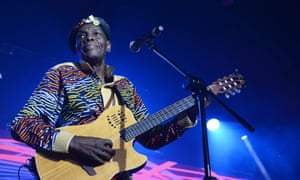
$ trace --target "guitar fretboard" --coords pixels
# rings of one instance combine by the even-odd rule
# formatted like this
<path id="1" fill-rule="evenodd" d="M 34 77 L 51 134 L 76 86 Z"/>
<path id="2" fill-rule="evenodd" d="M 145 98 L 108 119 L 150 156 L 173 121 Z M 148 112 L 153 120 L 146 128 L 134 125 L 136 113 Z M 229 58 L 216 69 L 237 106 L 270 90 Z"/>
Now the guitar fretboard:
<path id="1" fill-rule="evenodd" d="M 195 101 L 194 97 L 191 95 L 189 96 L 184 98 L 178 101 L 173 104 L 168 106 L 161 110 L 149 116 L 143 120 L 136 123 L 120 131 L 121 136 L 125 141 L 129 141 L 141 134 L 156 126 L 160 124 L 164 121 L 171 118 L 195 105 Z"/>

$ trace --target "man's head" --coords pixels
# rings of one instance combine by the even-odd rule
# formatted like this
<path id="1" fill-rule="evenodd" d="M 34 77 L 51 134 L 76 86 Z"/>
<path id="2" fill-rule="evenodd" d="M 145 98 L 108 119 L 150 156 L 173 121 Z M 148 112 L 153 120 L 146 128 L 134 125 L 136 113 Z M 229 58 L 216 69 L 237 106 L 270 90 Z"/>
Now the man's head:
<path id="1" fill-rule="evenodd" d="M 99 17 L 95 17 L 91 14 L 88 18 L 84 19 L 83 19 L 75 26 L 73 28 L 70 34 L 69 35 L 69 46 L 72 51 L 74 54 L 78 53 L 84 56 L 85 55 L 89 55 L 86 53 L 95 53 L 96 48 L 105 52 L 110 51 L 110 28 L 109 26 L 104 19 Z M 99 52 L 102 53 L 104 52 Z"/>

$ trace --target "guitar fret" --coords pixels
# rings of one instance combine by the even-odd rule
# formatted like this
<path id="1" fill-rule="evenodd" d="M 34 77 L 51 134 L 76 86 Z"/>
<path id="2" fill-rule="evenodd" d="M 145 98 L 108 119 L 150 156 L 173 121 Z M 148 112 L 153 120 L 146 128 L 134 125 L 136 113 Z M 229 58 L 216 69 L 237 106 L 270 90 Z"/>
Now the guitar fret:
<path id="1" fill-rule="evenodd" d="M 134 135 L 135 131 L 130 130 L 132 131 L 126 131 L 126 136 L 131 137 L 136 137 L 134 136 L 135 134 Z"/>

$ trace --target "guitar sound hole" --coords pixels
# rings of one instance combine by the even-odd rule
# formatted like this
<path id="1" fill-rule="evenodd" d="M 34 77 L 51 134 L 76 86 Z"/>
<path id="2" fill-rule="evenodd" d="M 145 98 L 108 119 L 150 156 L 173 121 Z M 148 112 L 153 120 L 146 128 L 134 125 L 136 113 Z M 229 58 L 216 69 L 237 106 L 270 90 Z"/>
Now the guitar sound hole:
<path id="1" fill-rule="evenodd" d="M 124 113 L 123 112 L 119 112 L 115 114 L 111 114 L 110 116 L 107 116 L 107 120 L 110 126 L 114 128 L 123 127 L 121 126 L 125 123 L 123 122 L 126 122 L 126 117 Z"/>

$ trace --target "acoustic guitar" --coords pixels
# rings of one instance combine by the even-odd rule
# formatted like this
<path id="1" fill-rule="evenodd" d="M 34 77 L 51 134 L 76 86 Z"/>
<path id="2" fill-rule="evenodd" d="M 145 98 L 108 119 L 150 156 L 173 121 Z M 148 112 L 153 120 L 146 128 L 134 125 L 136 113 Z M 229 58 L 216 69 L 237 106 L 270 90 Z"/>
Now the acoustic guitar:
<path id="1" fill-rule="evenodd" d="M 107 109 L 94 121 L 88 124 L 64 127 L 58 128 L 64 131 L 72 133 L 81 136 L 89 136 L 105 138 L 112 140 L 116 154 L 111 160 L 103 165 L 92 167 L 83 166 L 71 160 L 64 154 L 54 153 L 36 152 L 35 159 L 36 166 L 39 176 L 43 180 L 58 180 L 62 179 L 79 180 L 109 180 L 120 173 L 140 170 L 146 163 L 147 157 L 135 151 L 133 147 L 135 137 L 136 137 L 154 127 L 184 111 L 195 105 L 195 100 L 192 94 L 176 102 L 149 116 L 144 120 L 137 122 L 134 117 L 131 111 L 124 106 L 114 106 Z M 207 87 L 207 89 L 216 95 L 219 94 L 233 94 L 238 93 L 245 83 L 245 81 L 242 75 L 237 73 L 234 73 L 217 80 Z"/>

